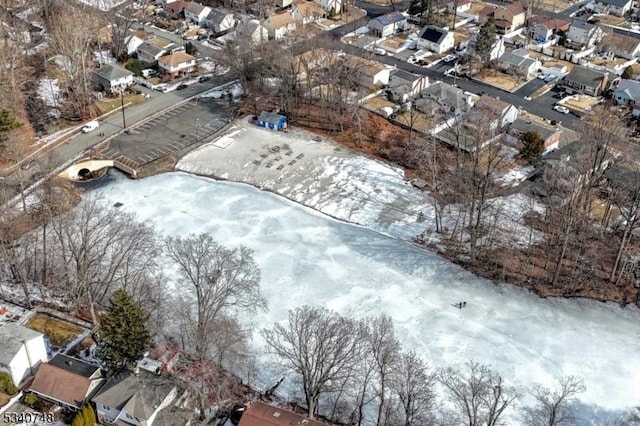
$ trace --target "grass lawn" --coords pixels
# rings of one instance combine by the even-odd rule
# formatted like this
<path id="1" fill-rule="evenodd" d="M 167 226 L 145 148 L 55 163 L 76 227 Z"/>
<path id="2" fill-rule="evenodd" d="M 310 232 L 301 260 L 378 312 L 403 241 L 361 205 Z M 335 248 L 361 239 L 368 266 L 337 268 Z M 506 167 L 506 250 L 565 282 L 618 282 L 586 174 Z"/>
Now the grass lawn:
<path id="1" fill-rule="evenodd" d="M 385 107 L 390 107 L 394 110 L 397 106 L 397 104 L 383 98 L 379 97 L 375 97 L 365 102 L 364 107 L 367 109 L 374 111 L 381 109 Z"/>
<path id="2" fill-rule="evenodd" d="M 9 401 L 11 398 L 12 397 L 2 392 L 0 392 L 0 407 L 2 407 L 6 405 Z"/>
<path id="3" fill-rule="evenodd" d="M 412 123 L 413 130 L 424 133 L 428 133 L 435 127 L 435 123 L 431 120 L 425 115 L 419 112 L 415 111 L 408 111 L 396 116 L 395 120 L 400 123 L 411 127 Z"/>
<path id="4" fill-rule="evenodd" d="M 541 0 L 538 6 L 541 9 L 552 12 L 555 12 L 563 10 L 567 8 L 573 4 L 568 1 L 560 0 Z"/>
<path id="5" fill-rule="evenodd" d="M 120 98 L 112 98 L 96 102 L 96 106 L 100 112 L 100 114 L 104 114 L 113 110 L 121 106 L 121 102 Z M 144 102 L 145 98 L 141 95 L 133 94 L 125 95 L 123 100 L 125 105 L 128 103 L 138 104 Z"/>
<path id="6" fill-rule="evenodd" d="M 592 96 L 582 95 L 573 95 L 563 100 L 562 104 L 568 107 L 576 110 L 585 112 L 590 110 L 594 106 L 598 104 L 598 100 Z"/>
<path id="7" fill-rule="evenodd" d="M 514 90 L 518 87 L 525 82 L 522 78 L 497 71 L 485 69 L 475 76 L 475 78 L 489 84 L 500 88 L 504 90 L 509 92 Z"/>
<path id="8" fill-rule="evenodd" d="M 83 330 L 82 328 L 71 323 L 54 318 L 49 315 L 41 313 L 37 313 L 26 325 L 27 327 L 40 332 L 47 336 L 50 340 L 52 345 L 60 347 L 64 347 L 68 343 L 74 338 L 81 334 Z"/>

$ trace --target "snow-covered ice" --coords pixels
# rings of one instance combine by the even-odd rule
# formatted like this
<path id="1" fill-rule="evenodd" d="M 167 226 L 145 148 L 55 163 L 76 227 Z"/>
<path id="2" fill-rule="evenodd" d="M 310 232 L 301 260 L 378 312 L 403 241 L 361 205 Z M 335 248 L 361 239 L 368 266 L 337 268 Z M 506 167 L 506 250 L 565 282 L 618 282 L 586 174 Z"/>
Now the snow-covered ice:
<path id="1" fill-rule="evenodd" d="M 536 383 L 549 385 L 560 375 L 579 375 L 585 379 L 587 390 L 581 397 L 583 424 L 604 424 L 604 416 L 637 405 L 640 397 L 640 312 L 634 308 L 621 309 L 617 305 L 582 300 L 542 299 L 517 287 L 498 285 L 474 276 L 438 256 L 403 241 L 366 228 L 338 221 L 270 193 L 242 184 L 222 182 L 182 173 L 170 173 L 132 181 L 115 175 L 114 181 L 96 191 L 102 194 L 108 204 L 123 203 L 122 208 L 138 214 L 140 220 L 153 222 L 164 235 L 208 232 L 224 245 L 234 247 L 244 245 L 254 250 L 256 260 L 262 271 L 262 291 L 269 304 L 269 312 L 251 316 L 256 330 L 286 319 L 288 310 L 306 304 L 321 305 L 350 316 L 359 317 L 387 313 L 393 317 L 400 338 L 406 348 L 418 350 L 435 367 L 449 366 L 460 367 L 468 358 L 492 365 L 506 380 L 522 389 Z M 465 309 L 452 308 L 451 304 L 463 300 L 469 303 Z M 255 345 L 260 348 L 259 336 L 255 333 Z"/>

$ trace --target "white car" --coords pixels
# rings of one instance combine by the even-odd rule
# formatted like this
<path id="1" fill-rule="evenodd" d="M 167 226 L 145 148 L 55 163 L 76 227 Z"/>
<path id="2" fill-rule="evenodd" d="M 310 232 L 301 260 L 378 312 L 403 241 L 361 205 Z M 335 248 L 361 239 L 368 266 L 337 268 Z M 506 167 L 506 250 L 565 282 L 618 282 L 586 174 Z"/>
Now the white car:
<path id="1" fill-rule="evenodd" d="M 448 55 L 443 58 L 443 60 L 446 64 L 447 63 L 454 61 L 458 58 L 457 57 L 456 55 Z"/>
<path id="2" fill-rule="evenodd" d="M 570 113 L 570 111 L 567 107 L 560 105 L 556 105 L 553 107 L 553 111 L 554 110 L 565 115 Z"/>
<path id="3" fill-rule="evenodd" d="M 545 79 L 550 76 L 549 75 L 548 73 L 542 73 L 538 75 L 537 78 L 541 80 L 545 80 Z"/>
<path id="4" fill-rule="evenodd" d="M 385 50 L 381 48 L 375 48 L 374 50 L 374 54 L 378 55 L 383 56 L 387 54 L 386 50 Z"/>
<path id="5" fill-rule="evenodd" d="M 418 60 L 417 60 L 414 55 L 410 56 L 407 60 L 408 63 L 411 64 L 416 64 Z"/>
<path id="6" fill-rule="evenodd" d="M 81 128 L 82 133 L 88 133 L 98 128 L 100 126 L 99 125 L 98 121 L 95 120 L 88 123 L 84 126 Z"/>

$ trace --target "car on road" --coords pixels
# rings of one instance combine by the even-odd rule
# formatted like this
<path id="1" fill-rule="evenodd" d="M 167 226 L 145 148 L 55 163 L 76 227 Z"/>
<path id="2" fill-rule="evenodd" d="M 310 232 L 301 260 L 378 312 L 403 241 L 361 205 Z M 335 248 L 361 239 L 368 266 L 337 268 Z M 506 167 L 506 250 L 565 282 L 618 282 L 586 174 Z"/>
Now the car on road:
<path id="1" fill-rule="evenodd" d="M 82 133 L 88 133 L 98 128 L 99 126 L 99 124 L 97 120 L 95 120 L 88 123 L 84 126 L 81 128 Z"/>
<path id="2" fill-rule="evenodd" d="M 566 107 L 562 105 L 556 105 L 553 107 L 553 111 L 554 110 L 565 115 L 570 113 L 570 110 Z"/>
<path id="3" fill-rule="evenodd" d="M 209 81 L 211 78 L 211 76 L 201 76 L 198 81 L 201 83 L 203 83 Z"/>
<path id="4" fill-rule="evenodd" d="M 444 57 L 443 60 L 445 63 L 449 63 L 456 60 L 458 57 L 455 55 L 448 55 Z"/>
<path id="5" fill-rule="evenodd" d="M 381 48 L 375 48 L 374 50 L 374 54 L 378 55 L 383 56 L 387 54 L 386 50 L 385 50 Z"/>
<path id="6" fill-rule="evenodd" d="M 179 84 L 181 85 L 177 86 L 176 90 L 183 90 L 189 87 L 187 84 Z"/>

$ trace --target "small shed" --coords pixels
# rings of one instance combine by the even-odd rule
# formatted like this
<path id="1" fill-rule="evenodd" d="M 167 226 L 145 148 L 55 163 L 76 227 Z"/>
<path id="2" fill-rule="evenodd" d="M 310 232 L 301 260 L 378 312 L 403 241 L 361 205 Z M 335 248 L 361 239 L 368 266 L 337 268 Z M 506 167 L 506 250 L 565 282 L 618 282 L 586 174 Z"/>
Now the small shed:
<path id="1" fill-rule="evenodd" d="M 287 125 L 287 121 L 285 117 L 279 114 L 270 112 L 263 111 L 257 118 L 257 125 L 261 127 L 267 128 L 275 131 L 284 129 Z"/>

